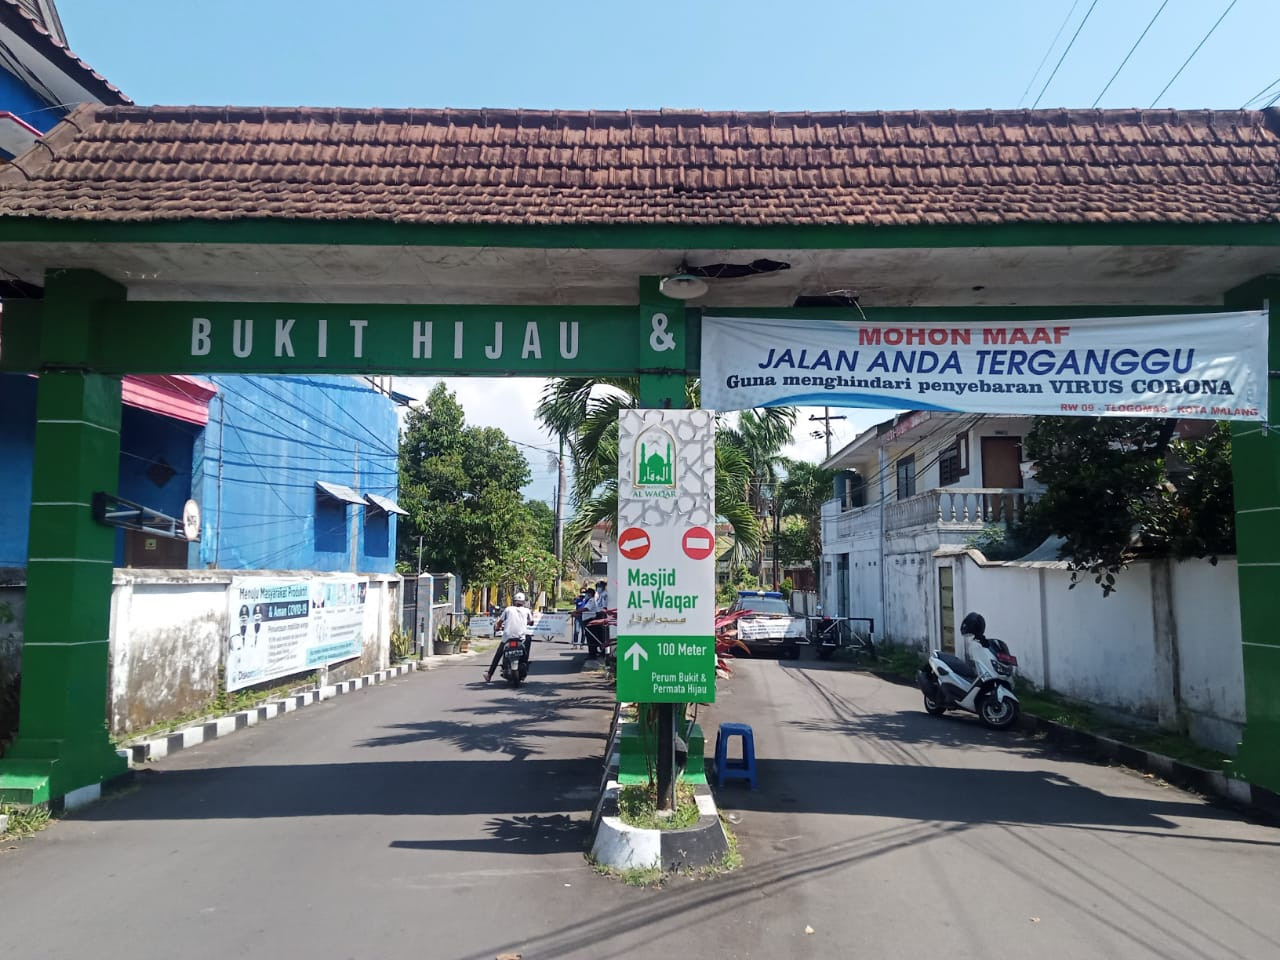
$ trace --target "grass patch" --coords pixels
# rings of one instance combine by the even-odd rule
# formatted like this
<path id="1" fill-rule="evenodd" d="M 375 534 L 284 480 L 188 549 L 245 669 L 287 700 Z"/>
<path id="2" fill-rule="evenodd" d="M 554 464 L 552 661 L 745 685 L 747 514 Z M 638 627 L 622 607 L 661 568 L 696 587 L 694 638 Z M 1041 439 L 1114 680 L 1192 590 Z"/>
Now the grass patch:
<path id="1" fill-rule="evenodd" d="M 39 832 L 47 827 L 52 819 L 50 812 L 47 805 L 25 806 L 9 804 L 0 804 L 0 814 L 7 815 L 9 819 L 6 835 L 10 837 L 25 837 Z"/>
<path id="2" fill-rule="evenodd" d="M 636 887 L 660 887 L 666 882 L 666 875 L 660 867 L 620 869 L 603 864 L 588 856 L 588 861 L 595 872 L 603 876 L 618 880 L 629 886 Z"/>
<path id="3" fill-rule="evenodd" d="M 1186 736 L 1168 731 L 1139 726 L 1103 716 L 1089 706 L 1069 701 L 1048 691 L 1035 690 L 1019 682 L 1017 692 L 1023 711 L 1061 725 L 1111 739 L 1139 749 L 1151 751 L 1191 765 L 1211 770 L 1222 770 L 1230 759 L 1227 755 L 1199 745 Z"/>
<path id="4" fill-rule="evenodd" d="M 168 720 L 162 721 L 143 728 L 112 736 L 112 742 L 118 745 L 172 732 L 199 722 L 207 721 L 255 707 L 272 700 L 313 689 L 319 686 L 319 674 L 315 673 L 301 683 L 297 677 L 292 680 L 269 687 L 257 686 L 231 692 L 222 690 L 201 707 Z"/>
<path id="5" fill-rule="evenodd" d="M 878 648 L 878 655 L 873 667 L 876 673 L 913 681 L 917 673 L 927 662 L 925 656 L 915 649 L 903 646 L 887 644 Z"/>
<path id="6" fill-rule="evenodd" d="M 677 783 L 676 809 L 672 816 L 665 818 L 657 816 L 656 799 L 656 786 L 641 784 L 636 784 L 623 787 L 618 794 L 619 816 L 623 823 L 636 828 L 666 830 L 687 828 L 697 824 L 700 815 L 696 804 L 694 786 L 681 781 Z"/>

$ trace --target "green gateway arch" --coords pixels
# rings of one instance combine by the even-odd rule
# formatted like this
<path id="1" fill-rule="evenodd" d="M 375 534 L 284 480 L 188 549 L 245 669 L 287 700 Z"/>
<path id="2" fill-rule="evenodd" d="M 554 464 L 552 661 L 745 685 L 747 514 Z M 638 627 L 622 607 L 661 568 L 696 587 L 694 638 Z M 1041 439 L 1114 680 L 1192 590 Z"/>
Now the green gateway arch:
<path id="1" fill-rule="evenodd" d="M 1275 112 L 1066 111 L 796 114 L 115 107 L 85 105 L 0 173 L 0 273 L 5 279 L 0 370 L 39 375 L 19 736 L 0 763 L 0 799 L 36 802 L 90 789 L 124 770 L 104 731 L 113 536 L 90 517 L 93 494 L 114 491 L 122 374 L 225 372 L 639 377 L 643 405 L 679 407 L 698 368 L 699 310 L 768 312 L 785 318 L 797 303 L 821 304 L 832 290 L 854 291 L 867 315 L 889 319 L 980 309 L 996 319 L 1169 312 L 1280 303 L 1280 139 Z M 1260 424 L 1244 424 L 1234 433 L 1240 605 L 1248 717 L 1237 771 L 1255 783 L 1280 789 L 1280 782 L 1280 492 L 1280 442 Z M 684 264 L 702 268 L 710 289 L 695 301 L 662 296 L 659 282 Z M 647 450 L 646 477 L 664 478 L 665 451 Z"/>

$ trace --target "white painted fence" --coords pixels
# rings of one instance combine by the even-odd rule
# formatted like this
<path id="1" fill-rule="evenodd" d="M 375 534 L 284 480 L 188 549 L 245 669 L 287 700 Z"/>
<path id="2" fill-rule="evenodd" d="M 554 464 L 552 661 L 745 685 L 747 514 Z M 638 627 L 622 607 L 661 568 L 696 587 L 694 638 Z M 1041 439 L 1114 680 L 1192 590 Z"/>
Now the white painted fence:
<path id="1" fill-rule="evenodd" d="M 1197 742 L 1233 754 L 1244 723 L 1244 688 L 1235 558 L 1218 561 L 1146 561 L 1133 564 L 1118 576 L 1116 592 L 1105 598 L 1090 577 L 1069 590 L 1070 574 L 1062 563 L 991 563 L 974 551 L 942 551 L 934 558 L 935 574 L 938 567 L 953 567 L 957 645 L 961 642 L 958 625 L 967 610 L 979 611 L 987 620 L 988 634 L 1005 640 L 1019 660 L 1019 673 L 1036 685 L 1079 700 L 1127 712 L 1175 729 L 1184 726 Z M 939 643 L 939 615 L 934 612 L 928 635 L 929 646 Z"/>
<path id="2" fill-rule="evenodd" d="M 201 707 L 218 692 L 218 668 L 225 663 L 232 626 L 228 621 L 227 594 L 232 579 L 259 576 L 254 571 L 158 571 L 118 568 L 114 572 L 110 635 L 112 660 L 109 711 L 112 731 L 126 733 Z M 390 636 L 399 619 L 400 577 L 396 575 L 360 575 L 369 582 L 365 602 L 362 655 L 327 668 L 328 679 L 344 679 L 387 668 L 390 660 Z M 288 576 L 304 578 L 313 575 L 291 572 Z M 280 577 L 280 573 L 264 573 L 260 576 Z"/>

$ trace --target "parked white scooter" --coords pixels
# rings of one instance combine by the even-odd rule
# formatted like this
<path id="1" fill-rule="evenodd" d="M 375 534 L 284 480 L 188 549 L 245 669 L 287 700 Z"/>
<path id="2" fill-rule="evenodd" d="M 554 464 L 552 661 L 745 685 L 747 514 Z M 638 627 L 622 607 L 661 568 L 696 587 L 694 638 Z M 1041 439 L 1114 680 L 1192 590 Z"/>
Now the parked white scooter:
<path id="1" fill-rule="evenodd" d="M 977 714 L 986 725 L 995 729 L 1005 729 L 1016 723 L 1020 710 L 1019 703 L 1011 685 L 1018 661 L 1003 641 L 985 636 L 985 619 L 972 611 L 961 622 L 961 635 L 972 637 L 966 660 L 941 651 L 933 651 L 926 667 L 918 672 L 917 681 L 924 695 L 924 706 L 929 715 L 940 716 L 951 708 Z"/>

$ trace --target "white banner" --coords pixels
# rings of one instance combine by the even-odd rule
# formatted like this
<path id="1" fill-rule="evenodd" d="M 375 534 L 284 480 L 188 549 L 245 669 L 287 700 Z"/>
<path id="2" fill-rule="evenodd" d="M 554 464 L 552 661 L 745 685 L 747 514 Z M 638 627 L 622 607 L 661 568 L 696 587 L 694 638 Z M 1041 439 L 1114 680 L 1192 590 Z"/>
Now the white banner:
<path id="1" fill-rule="evenodd" d="M 496 618 L 486 615 L 472 615 L 468 621 L 468 635 L 473 638 L 493 638 L 495 630 Z"/>
<path id="2" fill-rule="evenodd" d="M 804 618 L 773 617 L 745 617 L 735 623 L 739 637 L 745 640 L 803 639 L 807 636 Z"/>
<path id="3" fill-rule="evenodd" d="M 228 594 L 229 621 L 231 625 L 226 666 L 226 690 L 232 691 L 360 655 L 363 647 L 364 615 L 368 581 L 352 576 L 319 579 L 233 578 Z"/>
<path id="4" fill-rule="evenodd" d="M 1029 323 L 1004 322 L 879 324 L 870 322 L 706 316 L 702 321 L 701 371 L 703 406 L 717 411 L 783 405 L 837 406 L 1037 415 L 1124 416 L 1263 421 L 1267 410 L 1267 314 L 1261 310 L 1229 313 L 1087 318 Z"/>
<path id="5" fill-rule="evenodd" d="M 566 613 L 542 613 L 534 612 L 531 628 L 531 632 L 533 636 L 545 641 L 569 640 L 570 614 Z"/>

